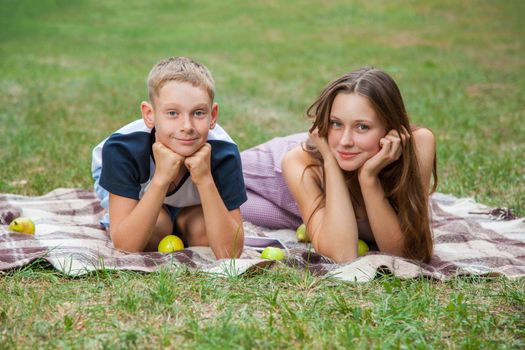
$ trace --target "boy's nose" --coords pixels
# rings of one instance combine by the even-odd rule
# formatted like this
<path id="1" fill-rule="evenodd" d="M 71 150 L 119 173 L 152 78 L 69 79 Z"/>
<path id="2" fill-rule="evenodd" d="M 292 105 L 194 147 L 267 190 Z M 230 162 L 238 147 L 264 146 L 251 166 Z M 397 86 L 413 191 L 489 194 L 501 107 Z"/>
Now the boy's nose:
<path id="1" fill-rule="evenodd" d="M 186 132 L 192 132 L 194 128 L 193 125 L 191 117 L 188 115 L 184 115 L 182 119 L 182 123 L 180 127 L 181 127 L 181 131 Z"/>

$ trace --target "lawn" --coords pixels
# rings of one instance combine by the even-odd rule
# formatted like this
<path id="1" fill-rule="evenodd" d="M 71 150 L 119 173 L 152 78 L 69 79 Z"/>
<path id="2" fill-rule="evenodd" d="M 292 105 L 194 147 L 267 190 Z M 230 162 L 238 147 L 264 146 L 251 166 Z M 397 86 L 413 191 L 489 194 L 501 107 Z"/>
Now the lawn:
<path id="1" fill-rule="evenodd" d="M 150 68 L 161 58 L 176 55 L 192 56 L 212 69 L 216 82 L 221 123 L 243 150 L 271 138 L 307 129 L 304 111 L 328 82 L 345 72 L 368 64 L 382 68 L 397 80 L 413 122 L 432 128 L 438 140 L 439 192 L 472 197 L 487 205 L 511 207 L 519 216 L 525 215 L 525 55 L 524 2 L 520 1 L 253 1 L 176 1 L 0 0 L 0 193 L 39 195 L 58 187 L 91 188 L 90 165 L 92 147 L 122 125 L 140 117 L 139 103 L 147 97 L 145 80 Z M 0 276 L 0 348 L 256 348 L 525 348 L 525 279 L 513 281 L 499 278 L 457 278 L 446 283 L 421 279 L 402 281 L 387 275 L 365 284 L 348 284 L 282 267 L 251 276 L 218 278 L 183 268 L 149 274 L 104 271 L 77 279 L 62 277 L 41 262 Z"/>

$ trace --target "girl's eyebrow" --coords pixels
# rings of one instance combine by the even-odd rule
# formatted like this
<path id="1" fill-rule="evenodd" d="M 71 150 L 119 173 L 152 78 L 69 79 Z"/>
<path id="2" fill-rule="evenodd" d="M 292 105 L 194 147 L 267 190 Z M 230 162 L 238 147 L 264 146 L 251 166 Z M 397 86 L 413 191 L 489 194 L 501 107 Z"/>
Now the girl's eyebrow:
<path id="1" fill-rule="evenodd" d="M 372 118 L 368 119 L 360 119 L 350 121 L 353 123 L 360 123 L 362 122 L 373 123 L 373 122 Z M 334 115 L 330 115 L 330 119 L 335 119 L 340 120 L 342 119 Z"/>

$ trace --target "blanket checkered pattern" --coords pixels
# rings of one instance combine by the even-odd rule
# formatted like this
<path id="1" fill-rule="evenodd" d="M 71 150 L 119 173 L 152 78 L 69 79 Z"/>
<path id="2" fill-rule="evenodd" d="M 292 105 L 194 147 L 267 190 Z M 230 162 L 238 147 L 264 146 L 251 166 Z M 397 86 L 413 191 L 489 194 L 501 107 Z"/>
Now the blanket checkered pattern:
<path id="1" fill-rule="evenodd" d="M 128 253 L 114 249 L 108 235 L 99 225 L 99 219 L 103 212 L 93 192 L 80 189 L 57 189 L 45 195 L 34 197 L 6 194 L 0 195 L 0 271 L 21 267 L 42 258 L 66 275 L 77 276 L 99 269 L 113 269 L 151 272 L 160 268 L 181 264 L 210 273 L 236 275 L 255 269 L 270 267 L 274 262 L 261 259 L 255 250 L 246 246 L 241 258 L 232 260 L 216 260 L 208 247 L 194 247 L 168 254 L 154 252 L 142 253 Z M 400 278 L 410 278 L 425 276 L 440 280 L 446 280 L 459 275 L 503 275 L 509 278 L 517 278 L 525 275 L 525 218 L 515 218 L 508 209 L 500 208 L 492 209 L 466 198 L 460 199 L 447 195 L 436 193 L 431 197 L 431 203 L 435 244 L 434 254 L 428 265 L 378 252 L 371 252 L 350 263 L 338 264 L 327 258 L 315 253 L 307 244 L 297 242 L 293 230 L 268 230 L 245 222 L 245 235 L 278 238 L 289 247 L 289 253 L 283 263 L 296 269 L 307 269 L 317 275 L 328 275 L 342 280 L 363 282 L 373 279 L 379 269 L 386 269 Z M 36 223 L 36 234 L 32 235 L 10 232 L 7 224 L 18 216 L 30 217 Z"/>

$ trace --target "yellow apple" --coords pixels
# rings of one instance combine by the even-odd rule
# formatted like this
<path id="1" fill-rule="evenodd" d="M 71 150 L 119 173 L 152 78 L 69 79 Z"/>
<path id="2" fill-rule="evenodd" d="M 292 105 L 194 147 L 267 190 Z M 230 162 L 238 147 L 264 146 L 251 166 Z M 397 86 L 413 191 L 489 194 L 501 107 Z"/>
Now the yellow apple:
<path id="1" fill-rule="evenodd" d="M 366 254 L 369 250 L 369 248 L 367 244 L 362 240 L 358 240 L 358 256 L 362 256 Z"/>
<path id="2" fill-rule="evenodd" d="M 283 250 L 279 248 L 275 247 L 267 247 L 262 251 L 261 256 L 261 258 L 271 260 L 282 260 L 285 258 L 285 254 Z"/>
<path id="3" fill-rule="evenodd" d="M 299 242 L 310 242 L 310 240 L 306 229 L 306 225 L 303 223 L 297 228 L 296 232 L 296 236 Z"/>
<path id="4" fill-rule="evenodd" d="M 34 234 L 35 230 L 35 226 L 33 222 L 30 218 L 24 217 L 20 217 L 18 218 L 13 220 L 9 225 L 9 230 L 28 234 Z"/>
<path id="5" fill-rule="evenodd" d="M 170 253 L 175 251 L 182 250 L 184 249 L 184 245 L 181 239 L 178 237 L 174 235 L 168 235 L 162 239 L 159 243 L 158 247 L 158 251 L 164 253 Z"/>

